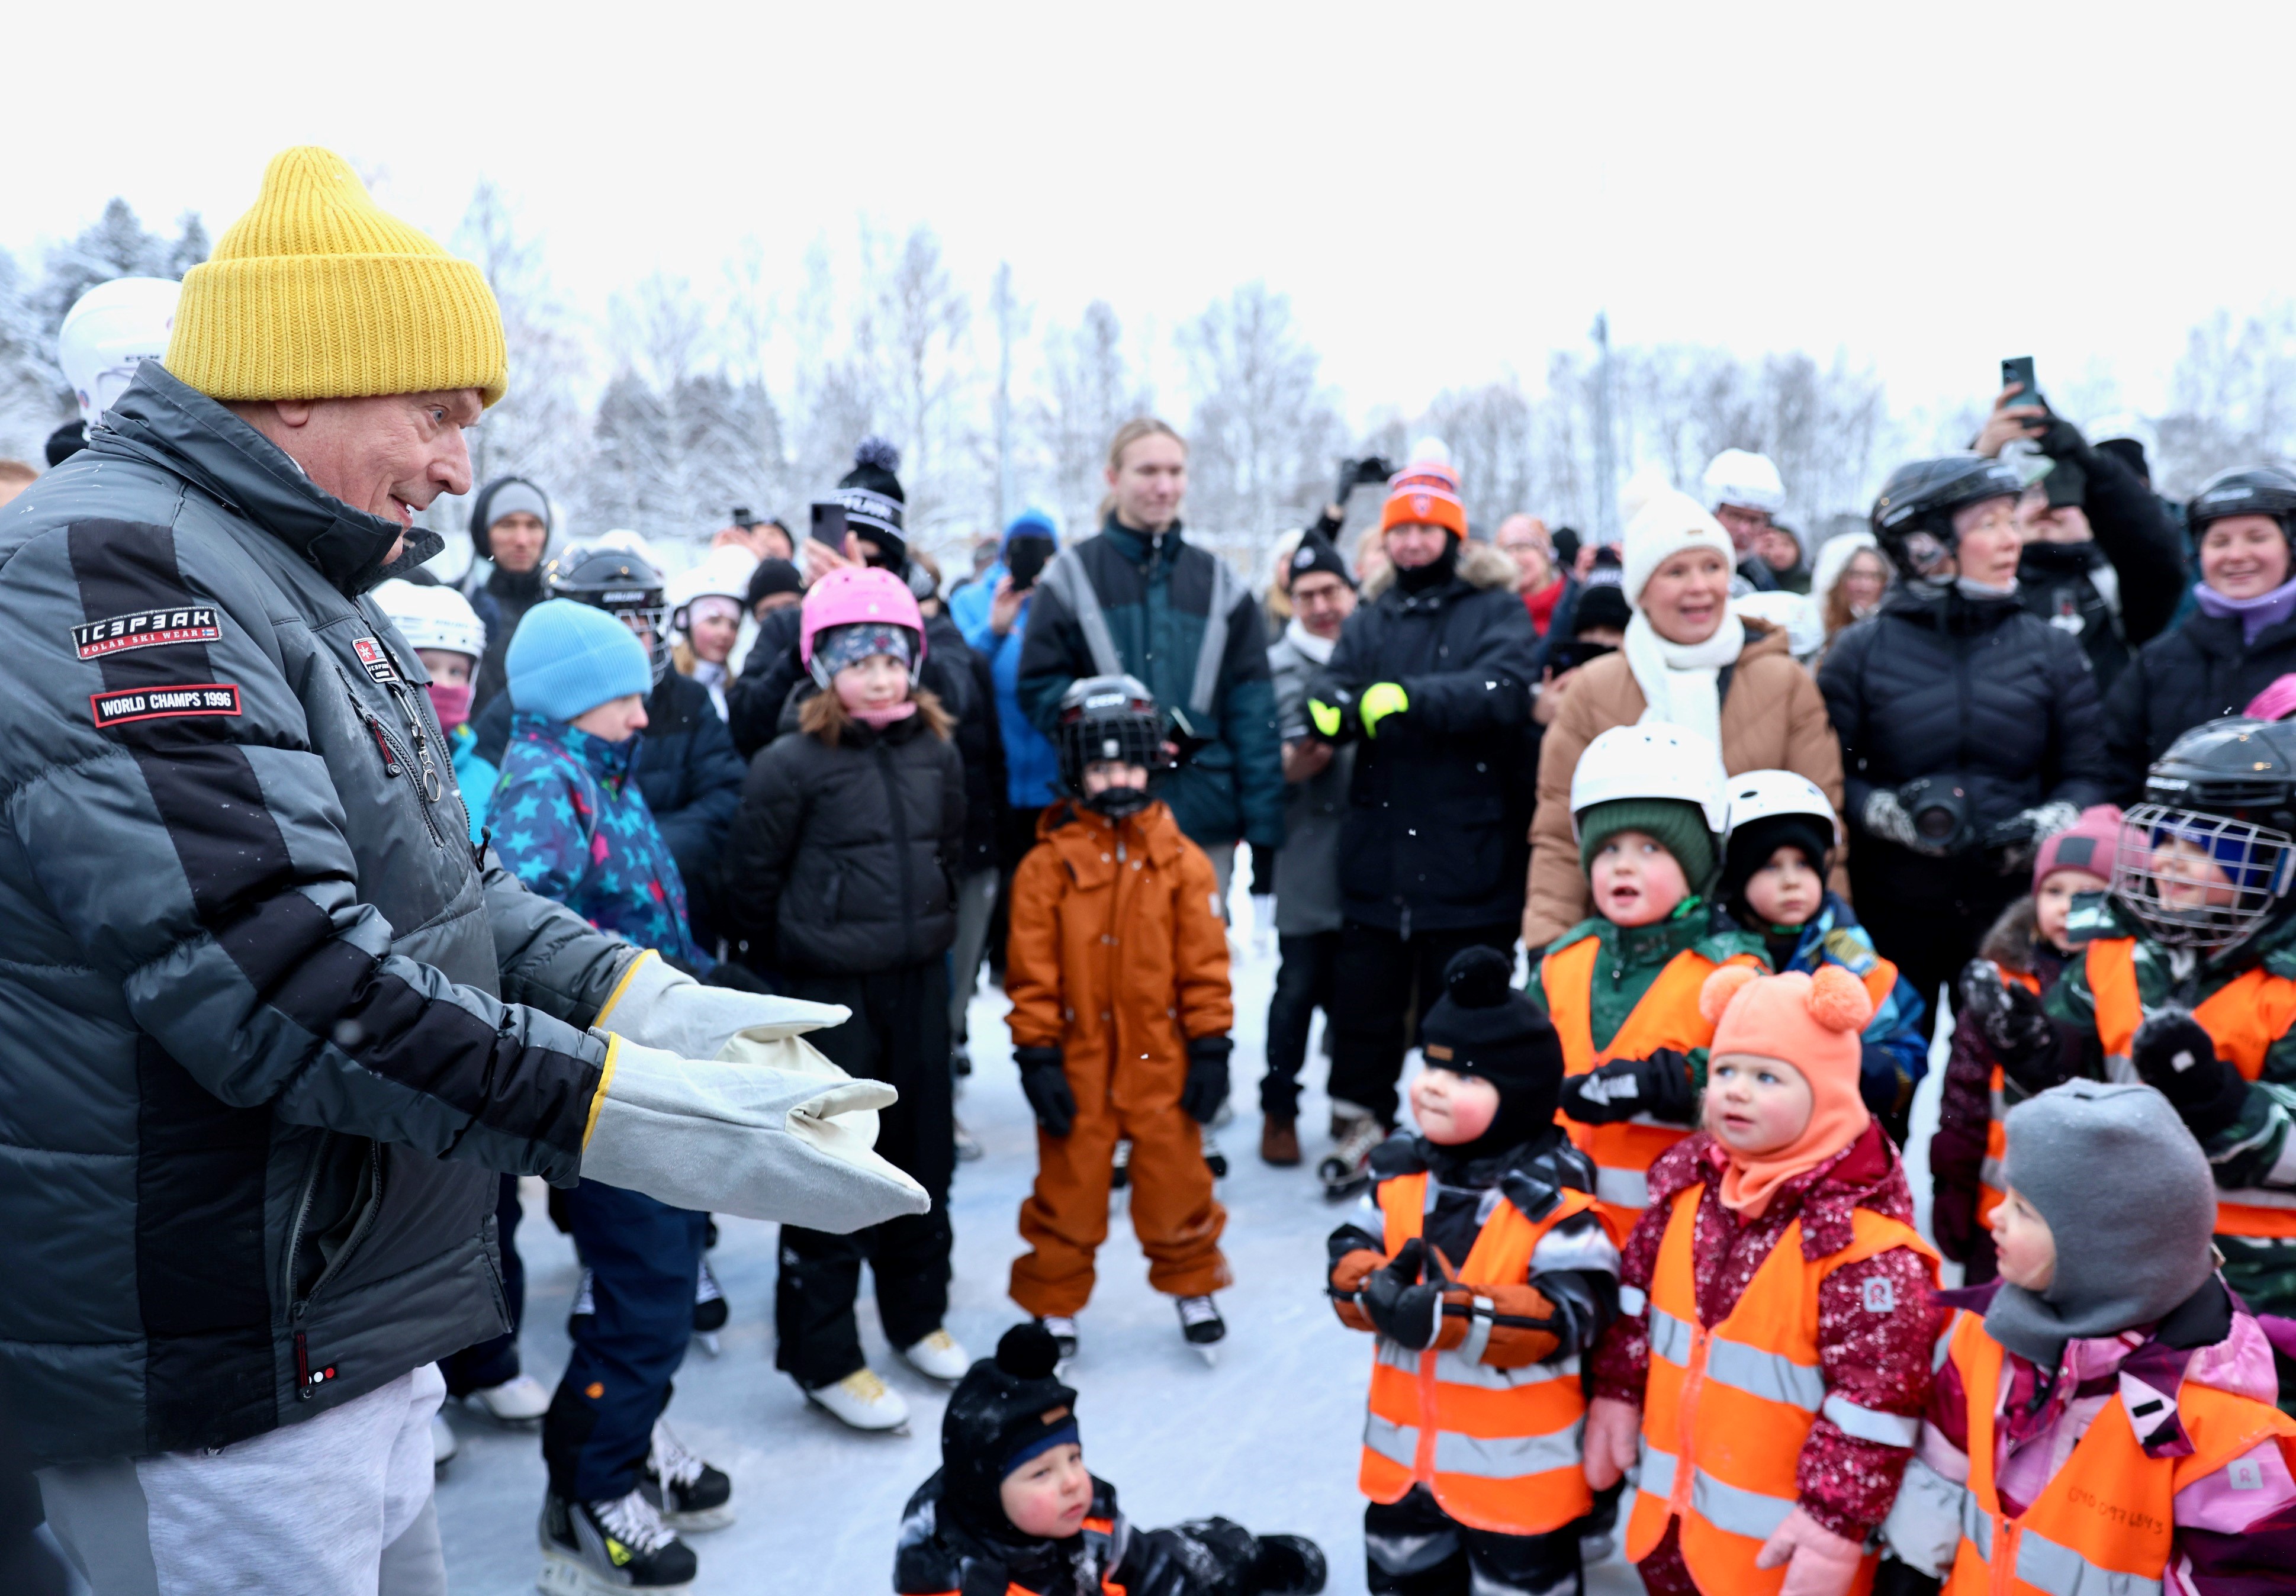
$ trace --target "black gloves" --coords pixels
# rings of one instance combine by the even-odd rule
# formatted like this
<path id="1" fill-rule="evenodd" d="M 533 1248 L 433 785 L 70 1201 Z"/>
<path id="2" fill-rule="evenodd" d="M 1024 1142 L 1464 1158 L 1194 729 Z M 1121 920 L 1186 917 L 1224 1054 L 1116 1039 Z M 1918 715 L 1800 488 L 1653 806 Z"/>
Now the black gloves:
<path id="1" fill-rule="evenodd" d="M 2157 1011 L 2141 1024 L 2131 1046 L 2132 1062 L 2140 1078 L 2167 1097 L 2196 1138 L 2203 1142 L 2235 1123 L 2246 1103 L 2247 1084 L 2234 1065 L 2218 1056 L 2212 1039 L 2187 1009 L 2173 1004 Z"/>
<path id="2" fill-rule="evenodd" d="M 1014 1048 L 1014 1057 L 1020 1071 L 1022 1088 L 1044 1132 L 1055 1138 L 1065 1137 L 1072 1130 L 1078 1109 L 1075 1097 L 1065 1077 L 1062 1051 L 1055 1047 L 1025 1046 Z"/>
<path id="3" fill-rule="evenodd" d="M 1972 1015 L 1982 1036 L 2006 1075 L 2028 1093 L 2038 1093 L 2070 1077 L 2062 1064 L 2062 1051 L 2056 1027 L 2045 1012 L 2040 997 L 2023 986 L 2007 983 L 1991 961 L 1977 958 L 1965 966 L 1956 987 L 1963 1009 Z"/>
<path id="4" fill-rule="evenodd" d="M 775 989 L 771 983 L 755 972 L 731 960 L 718 962 L 700 977 L 701 984 L 758 994 L 775 995 Z"/>
<path id="5" fill-rule="evenodd" d="M 1229 1055 L 1233 1045 L 1229 1037 L 1224 1035 L 1193 1038 L 1187 1044 L 1188 1068 L 1180 1100 L 1183 1109 L 1201 1125 L 1210 1123 L 1229 1094 Z"/>
<path id="6" fill-rule="evenodd" d="M 1643 1059 L 1614 1060 L 1586 1074 L 1566 1078 L 1561 1092 L 1560 1107 L 1566 1116 L 1586 1125 L 1620 1123 L 1641 1114 L 1663 1124 L 1693 1126 L 1697 1124 L 1697 1094 L 1686 1055 L 1663 1048 Z"/>
<path id="7" fill-rule="evenodd" d="M 1383 485 L 1393 473 L 1390 463 L 1382 457 L 1374 456 L 1361 460 L 1348 459 L 1341 462 L 1332 502 L 1344 511 L 1353 490 L 1357 485 Z"/>
<path id="8" fill-rule="evenodd" d="M 1440 1331 L 1445 1281 L 1423 1282 L 1421 1276 L 1433 1258 L 1423 1238 L 1412 1237 L 1387 1265 L 1364 1277 L 1357 1300 L 1382 1336 L 1409 1350 L 1423 1350 L 1433 1344 Z"/>
<path id="9" fill-rule="evenodd" d="M 1250 857 L 1251 872 L 1250 891 L 1254 896 L 1269 896 L 1275 893 L 1276 863 L 1278 850 L 1265 844 L 1254 843 L 1250 845 Z"/>

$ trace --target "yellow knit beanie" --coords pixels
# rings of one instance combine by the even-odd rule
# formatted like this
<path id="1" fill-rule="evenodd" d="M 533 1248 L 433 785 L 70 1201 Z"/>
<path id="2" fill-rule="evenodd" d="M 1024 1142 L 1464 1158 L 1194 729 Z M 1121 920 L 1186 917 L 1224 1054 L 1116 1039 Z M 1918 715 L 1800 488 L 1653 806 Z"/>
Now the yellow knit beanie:
<path id="1" fill-rule="evenodd" d="M 209 260 L 184 277 L 165 364 L 169 372 L 197 391 L 221 400 L 309 399 L 480 389 L 487 406 L 502 398 L 507 386 L 507 355 L 499 307 L 477 266 L 452 256 L 422 232 L 380 210 L 348 163 L 329 150 L 308 145 L 284 151 L 269 162 L 256 204 L 222 235 Z"/>

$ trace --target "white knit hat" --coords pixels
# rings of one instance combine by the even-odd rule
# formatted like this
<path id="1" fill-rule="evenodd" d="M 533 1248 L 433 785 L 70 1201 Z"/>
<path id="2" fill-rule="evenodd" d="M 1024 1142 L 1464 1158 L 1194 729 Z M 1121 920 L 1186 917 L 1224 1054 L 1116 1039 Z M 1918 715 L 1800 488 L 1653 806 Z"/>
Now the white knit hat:
<path id="1" fill-rule="evenodd" d="M 1668 559 L 1688 549 L 1713 548 L 1729 567 L 1738 560 L 1729 535 L 1709 512 L 1688 495 L 1667 486 L 1643 494 L 1639 509 L 1634 510 L 1624 534 L 1622 552 L 1622 584 L 1627 598 L 1639 609 L 1640 595 L 1650 576 Z"/>

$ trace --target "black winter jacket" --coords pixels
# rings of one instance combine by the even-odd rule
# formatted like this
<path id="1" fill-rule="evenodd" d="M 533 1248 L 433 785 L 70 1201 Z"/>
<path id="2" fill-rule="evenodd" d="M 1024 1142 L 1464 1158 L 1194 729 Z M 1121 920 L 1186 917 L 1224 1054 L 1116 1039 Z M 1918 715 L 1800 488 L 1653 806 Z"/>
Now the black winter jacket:
<path id="1" fill-rule="evenodd" d="M 2166 628 L 2188 586 L 2182 535 L 2168 507 L 2134 471 L 2107 452 L 2093 449 L 2070 425 L 2057 424 L 2040 440 L 2044 451 L 2079 470 L 2084 484 L 2082 508 L 2095 538 L 2091 544 L 2028 544 L 2019 562 L 2019 594 L 2029 611 L 2078 638 L 2092 662 L 2100 697 L 2108 694 L 2136 650 Z M 2110 601 L 2097 585 L 2101 579 L 2114 591 Z"/>
<path id="2" fill-rule="evenodd" d="M 1892 588 L 1878 614 L 1838 634 L 1822 667 L 1819 683 L 1844 757 L 1846 816 L 1856 839 L 1850 854 L 1858 879 L 1923 898 L 1952 895 L 1956 872 L 1865 832 L 1861 817 L 1871 793 L 1926 775 L 1964 776 L 1980 830 L 2047 801 L 2084 806 L 2102 800 L 2108 782 L 2100 709 L 2088 659 L 2074 638 L 2029 614 L 2014 596 L 1973 601 L 1956 590 L 1929 595 L 1903 585 Z"/>
<path id="3" fill-rule="evenodd" d="M 506 684 L 506 652 L 510 642 L 525 613 L 545 599 L 540 565 L 527 573 L 512 573 L 488 564 L 485 566 L 482 580 L 465 579 L 463 590 L 485 625 L 487 635 L 486 649 L 473 679 L 472 711 L 475 716 L 502 696 Z"/>
<path id="4" fill-rule="evenodd" d="M 2198 614 L 2146 645 L 2104 700 L 2105 733 L 2111 765 L 2110 798 L 2124 805 L 2139 801 L 2147 769 L 2183 732 L 2211 720 L 2241 714 L 2250 700 L 2279 676 L 2296 671 L 2296 619 L 2263 628 L 2252 643 L 2244 642 L 2241 619 Z"/>
<path id="5" fill-rule="evenodd" d="M 746 767 L 703 684 L 673 671 L 659 683 L 646 702 L 648 720 L 636 757 L 636 779 L 657 826 L 672 854 L 687 892 L 690 919 L 697 945 L 710 952 L 721 930 L 713 913 L 723 851 L 740 800 Z M 499 769 L 508 741 L 513 706 L 504 692 L 475 719 L 473 752 Z"/>
<path id="6" fill-rule="evenodd" d="M 879 732 L 852 723 L 834 749 L 795 728 L 795 713 L 810 689 L 792 700 L 787 730 L 752 760 L 726 855 L 723 904 L 735 957 L 763 974 L 783 969 L 830 975 L 873 973 L 939 958 L 955 940 L 953 876 L 965 840 L 964 772 L 956 749 L 914 716 Z"/>
<path id="7" fill-rule="evenodd" d="M 1400 932 L 1515 923 L 1521 916 L 1538 762 L 1529 709 L 1538 638 L 1514 586 L 1513 563 L 1484 544 L 1466 544 L 1450 580 L 1414 595 L 1390 585 L 1355 612 L 1311 693 L 1329 703 L 1352 700 L 1374 683 L 1396 682 L 1408 695 L 1408 711 L 1380 721 L 1377 735 L 1357 743 L 1340 853 L 1341 904 L 1346 917 Z"/>
<path id="8" fill-rule="evenodd" d="M 0 1295 L 0 1367 L 29 1450 L 41 1464 L 222 1445 L 311 1416 L 506 1328 L 495 1225 L 498 1170 L 573 1179 L 605 1051 L 586 1030 L 634 954 L 474 854 L 418 655 L 363 594 L 403 528 L 325 495 L 276 446 L 149 361 L 82 452 L 0 512 L 0 671 L 10 710 L 0 760 L 0 1232 L 13 1239 L 13 1289 Z M 435 535 L 412 532 L 403 565 L 436 552 Z"/>

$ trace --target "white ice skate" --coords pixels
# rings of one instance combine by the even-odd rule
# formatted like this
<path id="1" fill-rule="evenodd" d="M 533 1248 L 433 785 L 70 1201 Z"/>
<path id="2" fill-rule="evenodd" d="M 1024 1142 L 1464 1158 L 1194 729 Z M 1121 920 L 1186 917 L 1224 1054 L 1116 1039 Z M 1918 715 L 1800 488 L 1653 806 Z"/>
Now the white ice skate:
<path id="1" fill-rule="evenodd" d="M 965 1348 L 944 1329 L 937 1329 L 901 1352 L 902 1355 L 917 1371 L 936 1380 L 953 1383 L 962 1379 L 969 1369 L 971 1361 Z"/>
<path id="2" fill-rule="evenodd" d="M 1217 1366 L 1218 1344 L 1225 1338 L 1225 1322 L 1210 1295 L 1177 1298 L 1177 1311 L 1185 1339 L 1203 1359 L 1208 1366 Z"/>
<path id="3" fill-rule="evenodd" d="M 465 1407 L 480 1413 L 504 1427 L 531 1428 L 546 1414 L 553 1393 L 531 1375 L 521 1374 L 497 1386 L 477 1388 L 463 1398 Z"/>
<path id="4" fill-rule="evenodd" d="M 1073 1317 L 1053 1315 L 1037 1320 L 1053 1336 L 1059 1348 L 1060 1357 L 1056 1371 L 1064 1371 L 1078 1355 L 1079 1342 L 1077 1322 Z"/>
<path id="5" fill-rule="evenodd" d="M 908 1435 L 909 1409 L 904 1398 L 872 1370 L 865 1368 L 832 1385 L 806 1390 L 806 1397 L 852 1428 L 866 1432 Z"/>
<path id="6" fill-rule="evenodd" d="M 458 1437 L 442 1413 L 433 1413 L 430 1422 L 433 1453 L 434 1471 L 442 1471 L 460 1449 Z"/>

